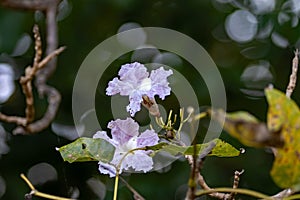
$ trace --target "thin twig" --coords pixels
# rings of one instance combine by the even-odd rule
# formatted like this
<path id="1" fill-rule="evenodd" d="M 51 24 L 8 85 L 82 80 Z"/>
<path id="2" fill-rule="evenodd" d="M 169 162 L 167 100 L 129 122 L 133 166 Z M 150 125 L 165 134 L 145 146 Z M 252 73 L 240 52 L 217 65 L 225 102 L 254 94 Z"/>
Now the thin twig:
<path id="1" fill-rule="evenodd" d="M 185 199 L 187 200 L 191 200 L 195 199 L 195 193 L 197 184 L 196 181 L 196 175 L 199 171 L 199 166 L 197 165 L 201 162 L 201 158 L 199 163 L 198 164 L 197 153 L 197 149 L 196 147 L 197 143 L 195 139 L 194 138 L 193 144 L 193 148 L 192 163 L 190 164 L 191 168 L 190 178 L 189 179 L 188 184 L 189 188 Z M 191 134 L 192 133 L 194 133 L 194 120 L 192 120 L 190 123 Z M 191 118 L 193 119 L 193 117 Z"/>
<path id="2" fill-rule="evenodd" d="M 258 199 L 271 200 L 275 200 L 271 197 L 266 195 L 259 192 L 254 191 L 252 190 L 237 188 L 236 189 L 232 188 L 213 188 L 215 189 L 205 190 L 199 190 L 196 194 L 197 197 L 201 196 L 205 194 L 229 192 L 240 193 L 238 194 L 243 194 L 255 197 Z M 225 199 L 227 198 L 223 198 L 221 199 Z"/>
<path id="3" fill-rule="evenodd" d="M 199 170 L 196 171 L 196 177 L 195 175 L 198 184 L 200 185 L 203 190 L 207 190 L 209 191 L 213 189 L 209 187 L 206 182 L 204 178 L 201 174 Z M 219 192 L 208 192 L 210 196 L 218 199 L 228 199 L 230 194 Z M 188 156 L 190 155 L 186 156 L 187 159 L 190 165 L 192 165 L 193 161 L 193 156 Z M 196 193 L 195 195 L 197 196 Z"/>
<path id="4" fill-rule="evenodd" d="M 53 4 L 53 0 L 1 0 L 0 3 L 0 5 L 11 8 L 15 9 L 32 10 L 46 10 L 49 6 L 49 5 Z"/>
<path id="5" fill-rule="evenodd" d="M 46 111 L 44 115 L 41 119 L 38 120 L 33 122 L 34 123 L 28 124 L 25 128 L 24 126 L 20 126 L 16 127 L 17 128 L 13 130 L 13 134 L 16 135 L 22 134 L 23 135 L 37 133 L 43 130 L 49 126 L 54 119 L 58 110 L 61 99 L 61 95 L 60 94 L 56 89 L 49 86 L 49 91 L 47 91 L 49 94 L 47 100 L 49 105 L 48 106 Z M 48 90 L 47 86 L 46 89 L 47 90 Z"/>
<path id="6" fill-rule="evenodd" d="M 292 196 L 291 195 L 295 192 L 291 189 L 289 188 L 287 189 L 286 189 L 272 196 L 274 199 L 279 200 L 284 199 L 286 197 Z"/>
<path id="7" fill-rule="evenodd" d="M 298 57 L 299 53 L 298 49 L 296 49 L 294 59 L 293 57 L 292 66 L 292 74 L 291 72 L 289 83 L 286 90 L 286 95 L 289 99 L 291 96 L 291 95 L 293 92 L 296 85 L 297 76 L 298 66 L 299 59 Z"/>
<path id="8" fill-rule="evenodd" d="M 0 112 L 0 120 L 8 123 L 14 123 L 21 126 L 26 126 L 27 124 L 27 122 L 25 118 L 17 116 L 8 116 Z"/>
<path id="9" fill-rule="evenodd" d="M 38 64 L 41 58 L 42 54 L 41 39 L 38 26 L 34 24 L 33 30 L 35 41 L 35 55 L 33 65 L 31 68 L 30 66 L 25 69 L 25 76 L 21 77 L 20 82 L 22 86 L 22 90 L 25 96 L 26 100 L 26 107 L 25 111 L 26 119 L 27 124 L 32 122 L 34 119 L 35 113 L 34 104 L 34 100 L 32 90 L 32 82 L 31 82 L 35 74 L 38 69 Z"/>
<path id="10" fill-rule="evenodd" d="M 23 180 L 24 180 L 31 190 L 30 195 L 33 195 L 39 197 L 55 200 L 76 200 L 74 199 L 67 198 L 51 195 L 44 193 L 40 192 L 37 190 L 35 188 L 32 184 L 24 174 L 22 174 L 20 175 Z"/>
<path id="11" fill-rule="evenodd" d="M 243 169 L 242 171 L 238 172 L 240 171 L 235 171 L 233 185 L 233 189 L 237 189 L 239 184 L 240 179 L 240 175 L 242 175 L 244 171 Z M 234 199 L 234 198 L 237 193 L 235 192 L 231 192 L 229 196 L 229 200 Z"/>
<path id="12" fill-rule="evenodd" d="M 143 196 L 142 196 L 128 183 L 123 177 L 119 176 L 120 179 L 131 192 L 133 193 L 134 197 L 135 200 L 145 200 Z"/>

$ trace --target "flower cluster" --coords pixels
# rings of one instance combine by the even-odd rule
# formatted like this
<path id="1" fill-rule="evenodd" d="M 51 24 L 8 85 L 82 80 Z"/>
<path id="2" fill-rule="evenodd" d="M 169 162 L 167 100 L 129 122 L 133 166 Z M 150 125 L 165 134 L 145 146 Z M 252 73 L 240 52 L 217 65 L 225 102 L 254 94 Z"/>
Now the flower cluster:
<path id="1" fill-rule="evenodd" d="M 152 130 L 147 130 L 139 134 L 139 124 L 130 118 L 124 120 L 118 119 L 109 123 L 107 128 L 111 129 L 111 139 L 105 131 L 98 131 L 92 138 L 100 138 L 105 140 L 112 144 L 115 148 L 114 156 L 110 163 L 99 162 L 99 169 L 100 173 L 107 174 L 111 177 L 113 177 L 125 170 L 130 170 L 146 172 L 150 171 L 153 167 L 153 160 L 149 155 L 150 151 L 141 150 L 146 146 L 152 146 L 158 144 L 159 138 L 157 134 Z M 134 63 L 122 65 L 118 74 L 119 78 L 115 78 L 109 82 L 105 93 L 110 96 L 118 93 L 123 96 L 129 96 L 130 103 L 127 107 L 127 111 L 133 116 L 141 109 L 141 104 L 147 108 L 150 114 L 158 116 L 159 114 L 159 110 L 154 98 L 157 94 L 162 100 L 168 95 L 170 95 L 171 89 L 167 80 L 167 77 L 173 73 L 172 70 L 164 70 L 163 67 L 151 71 L 150 77 L 146 67 L 142 64 L 136 62 Z"/>

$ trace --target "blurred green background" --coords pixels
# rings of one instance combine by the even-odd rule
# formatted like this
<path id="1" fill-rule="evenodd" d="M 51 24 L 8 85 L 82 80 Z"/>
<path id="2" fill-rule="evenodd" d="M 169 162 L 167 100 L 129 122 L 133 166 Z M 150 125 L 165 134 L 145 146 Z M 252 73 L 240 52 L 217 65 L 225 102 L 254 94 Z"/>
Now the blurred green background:
<path id="1" fill-rule="evenodd" d="M 30 136 L 12 136 L 11 131 L 15 125 L 2 123 L 7 133 L 1 134 L 0 185 L 0 199 L 23 199 L 25 194 L 31 191 L 20 177 L 20 173 L 24 173 L 36 180 L 38 190 L 48 193 L 82 199 L 112 199 L 113 179 L 99 174 L 97 163 L 79 163 L 69 164 L 64 162 L 55 148 L 70 143 L 68 139 L 57 134 L 62 131 L 73 131 L 72 106 L 72 89 L 77 71 L 85 58 L 94 47 L 109 37 L 115 35 L 123 24 L 136 23 L 143 27 L 161 27 L 176 30 L 191 37 L 204 47 L 218 67 L 226 87 L 228 111 L 244 110 L 249 111 L 260 119 L 265 120 L 267 106 L 262 90 L 271 82 L 277 88 L 285 90 L 289 77 L 294 50 L 300 45 L 300 26 L 298 22 L 300 14 L 300 4 L 297 0 L 279 1 L 272 0 L 266 1 L 250 0 L 246 1 L 220 0 L 205 1 L 197 0 L 186 1 L 178 0 L 151 1 L 147 0 L 90 0 L 64 1 L 60 5 L 58 24 L 59 45 L 66 45 L 67 49 L 59 56 L 57 70 L 48 82 L 59 90 L 63 97 L 55 122 L 56 128 L 50 127 L 41 133 Z M 0 63 L 10 63 L 15 73 L 15 90 L 11 97 L 0 105 L 0 111 L 12 115 L 24 115 L 24 99 L 17 81 L 27 65 L 31 65 L 34 51 L 28 35 L 32 38 L 32 27 L 36 22 L 41 28 L 42 36 L 45 40 L 45 29 L 44 14 L 40 12 L 30 12 L 0 7 Z M 240 187 L 252 189 L 271 195 L 280 191 L 269 176 L 269 172 L 272 166 L 273 156 L 268 150 L 245 147 L 225 133 L 221 133 L 222 138 L 238 148 L 243 147 L 247 152 L 236 158 L 206 158 L 203 168 L 203 175 L 211 187 L 232 186 L 234 171 L 244 169 L 245 173 L 241 176 Z M 177 161 L 159 172 L 126 175 L 125 179 L 147 199 L 184 199 L 189 172 L 189 165 L 183 161 Z M 209 106 L 209 96 L 198 80 L 193 77 L 192 73 L 182 71 L 198 91 L 203 91 L 203 95 L 198 97 L 203 106 Z M 119 194 L 119 199 L 133 199 L 130 191 L 121 182 Z M 102 103 L 96 103 L 98 115 L 102 115 L 106 124 L 110 119 Z M 47 105 L 45 100 L 37 99 L 36 104 L 38 117 L 42 115 Z M 300 103 L 299 85 L 292 96 L 296 101 Z M 104 89 L 97 94 L 96 100 L 104 101 Z M 119 59 L 120 63 L 130 62 L 130 54 Z M 19 40 L 21 50 L 15 51 Z M 108 80 L 117 74 L 107 74 Z M 252 199 L 241 195 L 237 199 Z M 178 65 L 183 66 L 186 64 L 183 60 Z M 116 64 L 111 70 L 117 72 Z M 207 196 L 199 199 L 208 199 Z"/>

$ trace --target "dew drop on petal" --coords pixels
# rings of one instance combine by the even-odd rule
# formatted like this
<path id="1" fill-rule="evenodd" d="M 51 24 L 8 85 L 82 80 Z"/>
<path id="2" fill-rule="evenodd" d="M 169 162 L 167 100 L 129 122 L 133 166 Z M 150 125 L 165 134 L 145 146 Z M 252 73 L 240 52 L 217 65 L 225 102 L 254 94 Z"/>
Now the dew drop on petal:
<path id="1" fill-rule="evenodd" d="M 258 26 L 258 22 L 256 18 L 251 12 L 244 10 L 238 10 L 233 13 L 227 17 L 225 24 L 225 28 L 228 35 L 231 39 L 237 42 L 248 42 L 252 40 L 255 36 L 257 32 Z"/>

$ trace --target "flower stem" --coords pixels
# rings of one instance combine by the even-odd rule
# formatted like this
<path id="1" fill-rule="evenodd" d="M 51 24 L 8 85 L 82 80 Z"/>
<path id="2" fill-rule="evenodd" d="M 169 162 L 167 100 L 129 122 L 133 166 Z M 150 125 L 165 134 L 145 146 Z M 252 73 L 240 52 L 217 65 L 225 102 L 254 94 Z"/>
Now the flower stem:
<path id="1" fill-rule="evenodd" d="M 117 200 L 118 187 L 119 177 L 119 173 L 117 173 L 115 177 L 114 193 L 113 200 Z"/>
<path id="2" fill-rule="evenodd" d="M 291 195 L 293 196 L 282 198 L 285 200 L 289 200 L 300 199 L 300 194 L 294 194 L 296 195 Z"/>
<path id="3" fill-rule="evenodd" d="M 34 188 L 34 186 L 32 184 L 27 178 L 24 174 L 20 174 L 21 178 L 25 181 L 31 190 L 30 194 L 33 195 L 44 198 L 55 200 L 72 200 L 74 199 L 65 198 L 52 195 L 40 192 Z"/>

